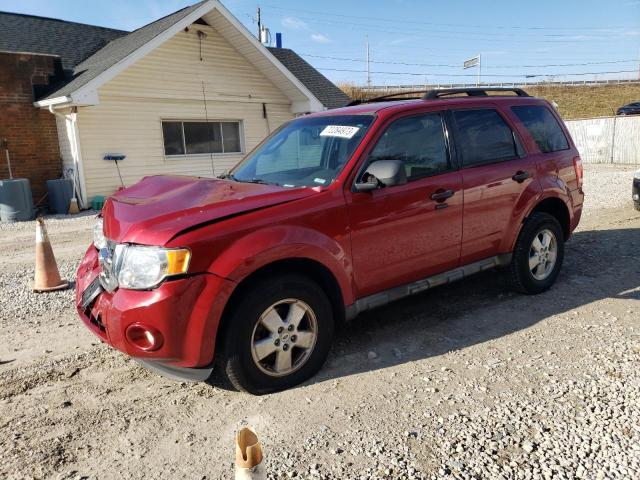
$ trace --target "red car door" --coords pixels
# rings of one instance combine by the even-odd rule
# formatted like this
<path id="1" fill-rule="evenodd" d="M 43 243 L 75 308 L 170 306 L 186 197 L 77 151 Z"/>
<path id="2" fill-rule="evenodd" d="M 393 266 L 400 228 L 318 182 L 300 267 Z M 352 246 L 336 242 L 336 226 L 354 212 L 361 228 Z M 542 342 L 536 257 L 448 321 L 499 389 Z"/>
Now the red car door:
<path id="1" fill-rule="evenodd" d="M 446 124 L 442 113 L 434 112 L 402 117 L 391 122 L 384 130 L 368 153 L 359 177 L 366 171 L 366 166 L 377 160 L 400 160 L 404 162 L 408 180 L 406 184 L 383 188 L 368 192 L 347 192 L 347 202 L 350 218 L 354 277 L 359 298 L 364 296 L 454 268 L 458 265 L 462 232 L 462 181 L 450 154 Z"/>
<path id="2" fill-rule="evenodd" d="M 517 220 L 531 197 L 537 195 L 540 189 L 537 177 L 535 156 L 527 156 L 518 135 L 496 108 L 483 107 L 453 110 L 452 115 L 455 125 L 455 141 L 461 168 L 464 196 L 463 228 L 460 264 L 464 265 L 502 253 L 508 250 L 506 238 L 512 230 L 513 222 Z"/>

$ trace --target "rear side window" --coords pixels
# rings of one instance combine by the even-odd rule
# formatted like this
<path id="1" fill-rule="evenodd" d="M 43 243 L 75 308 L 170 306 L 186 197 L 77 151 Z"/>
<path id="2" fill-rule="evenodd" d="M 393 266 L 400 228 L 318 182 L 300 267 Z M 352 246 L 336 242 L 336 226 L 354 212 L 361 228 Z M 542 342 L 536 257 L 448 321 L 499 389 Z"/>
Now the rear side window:
<path id="1" fill-rule="evenodd" d="M 441 115 L 437 113 L 418 115 L 399 119 L 392 123 L 383 134 L 368 158 L 369 163 L 379 160 L 400 160 L 404 162 L 407 177 L 409 181 L 446 171 L 451 168 Z"/>
<path id="2" fill-rule="evenodd" d="M 515 106 L 511 109 L 525 126 L 534 139 L 541 152 L 546 153 L 569 149 L 568 141 L 558 122 L 551 112 L 545 106 Z"/>
<path id="3" fill-rule="evenodd" d="M 516 139 L 511 129 L 495 109 L 477 109 L 475 110 L 458 110 L 453 112 L 458 133 L 456 143 L 461 153 L 463 166 L 470 166 L 497 162 L 515 158 L 519 155 L 520 149 L 516 143 Z"/>

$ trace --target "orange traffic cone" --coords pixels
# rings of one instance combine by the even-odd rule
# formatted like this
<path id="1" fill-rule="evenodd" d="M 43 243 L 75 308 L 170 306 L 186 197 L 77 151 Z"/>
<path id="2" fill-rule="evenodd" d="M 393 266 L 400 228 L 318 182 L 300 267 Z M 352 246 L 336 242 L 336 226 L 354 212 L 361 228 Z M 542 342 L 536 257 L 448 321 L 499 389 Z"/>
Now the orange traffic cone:
<path id="1" fill-rule="evenodd" d="M 262 449 L 256 434 L 252 429 L 246 427 L 237 432 L 236 441 L 235 480 L 262 480 L 266 479 L 266 475 L 264 467 Z"/>
<path id="2" fill-rule="evenodd" d="M 49 241 L 45 225 L 41 217 L 36 220 L 36 249 L 35 278 L 33 288 L 33 292 L 45 292 L 65 289 L 69 286 L 68 282 L 61 279 L 52 248 Z"/>

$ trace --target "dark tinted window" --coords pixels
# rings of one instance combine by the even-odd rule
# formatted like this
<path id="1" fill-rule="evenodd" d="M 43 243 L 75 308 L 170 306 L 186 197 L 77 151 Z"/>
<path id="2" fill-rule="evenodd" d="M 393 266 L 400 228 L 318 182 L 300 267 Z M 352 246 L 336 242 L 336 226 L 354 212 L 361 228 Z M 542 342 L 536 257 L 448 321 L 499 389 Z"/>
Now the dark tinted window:
<path id="1" fill-rule="evenodd" d="M 162 125 L 165 150 L 165 155 L 180 155 L 184 154 L 184 149 L 182 129 L 182 122 L 163 122 Z"/>
<path id="2" fill-rule="evenodd" d="M 220 124 L 222 129 L 222 136 L 224 147 L 224 152 L 241 152 L 241 146 L 239 128 L 239 123 L 235 122 L 224 122 Z"/>
<path id="3" fill-rule="evenodd" d="M 450 168 L 449 158 L 444 133 L 441 114 L 427 114 L 404 118 L 396 121 L 388 127 L 369 156 L 369 163 L 378 160 L 401 160 L 405 163 L 405 167 L 408 179 L 410 180 L 444 171 Z"/>
<path id="4" fill-rule="evenodd" d="M 528 130 L 536 142 L 540 150 L 544 153 L 568 149 L 569 147 L 567 140 L 561 128 L 556 119 L 546 107 L 542 106 L 513 106 L 512 110 L 525 126 Z"/>
<path id="5" fill-rule="evenodd" d="M 184 134 L 187 154 L 219 153 L 223 153 L 222 146 L 220 128 L 220 123 L 194 122 L 184 122 Z"/>
<path id="6" fill-rule="evenodd" d="M 463 165 L 467 166 L 493 162 L 515 158 L 518 154 L 518 150 L 513 132 L 499 114 L 494 109 L 479 109 L 477 110 L 461 110 L 453 112 L 458 132 L 457 142 L 462 158 Z"/>
<path id="7" fill-rule="evenodd" d="M 237 153 L 242 153 L 242 147 L 239 122 L 235 122 L 175 121 L 163 121 L 162 125 L 165 151 L 165 155 L 183 155 Z"/>

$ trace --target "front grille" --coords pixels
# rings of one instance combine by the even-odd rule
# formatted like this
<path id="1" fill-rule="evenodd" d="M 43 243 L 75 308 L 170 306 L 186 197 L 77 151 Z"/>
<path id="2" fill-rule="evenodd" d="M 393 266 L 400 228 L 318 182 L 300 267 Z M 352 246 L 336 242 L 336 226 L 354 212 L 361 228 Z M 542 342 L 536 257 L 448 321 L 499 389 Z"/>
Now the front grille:
<path id="1" fill-rule="evenodd" d="M 102 322 L 101 316 L 99 315 L 95 316 L 90 312 L 89 311 L 88 316 L 88 317 L 91 323 L 92 324 L 98 328 L 101 332 L 106 332 L 106 327 Z"/>
<path id="2" fill-rule="evenodd" d="M 93 308 L 93 304 L 83 311 L 84 316 L 92 328 L 92 331 L 102 339 L 106 341 L 108 337 L 107 336 L 106 326 L 102 319 L 102 317 L 100 313 L 93 314 L 92 310 Z"/>

